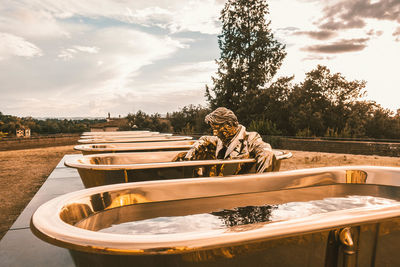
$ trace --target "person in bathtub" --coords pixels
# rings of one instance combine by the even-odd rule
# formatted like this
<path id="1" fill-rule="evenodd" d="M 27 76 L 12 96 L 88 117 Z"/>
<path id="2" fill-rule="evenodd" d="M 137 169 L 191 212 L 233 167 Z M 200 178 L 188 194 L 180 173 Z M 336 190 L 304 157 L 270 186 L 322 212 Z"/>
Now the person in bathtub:
<path id="1" fill-rule="evenodd" d="M 209 114 L 205 118 L 205 122 L 210 125 L 213 131 L 213 136 L 204 136 L 199 139 L 187 153 L 183 159 L 184 160 L 224 159 L 235 159 L 256 158 L 256 172 L 258 173 L 272 171 L 275 158 L 274 154 L 270 145 L 264 142 L 259 134 L 255 132 L 247 132 L 245 127 L 239 124 L 236 115 L 230 110 L 221 106 Z M 245 173 L 246 171 L 239 168 L 235 173 Z"/>

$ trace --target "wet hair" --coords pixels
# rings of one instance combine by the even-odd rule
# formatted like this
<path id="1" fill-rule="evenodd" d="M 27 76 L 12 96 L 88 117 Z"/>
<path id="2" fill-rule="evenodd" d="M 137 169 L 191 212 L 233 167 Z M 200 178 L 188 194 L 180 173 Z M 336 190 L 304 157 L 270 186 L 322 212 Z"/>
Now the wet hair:
<path id="1" fill-rule="evenodd" d="M 205 117 L 205 122 L 208 124 L 212 123 L 213 124 L 222 124 L 227 123 L 232 126 L 238 126 L 238 120 L 235 114 L 230 110 L 224 107 L 219 107 Z"/>

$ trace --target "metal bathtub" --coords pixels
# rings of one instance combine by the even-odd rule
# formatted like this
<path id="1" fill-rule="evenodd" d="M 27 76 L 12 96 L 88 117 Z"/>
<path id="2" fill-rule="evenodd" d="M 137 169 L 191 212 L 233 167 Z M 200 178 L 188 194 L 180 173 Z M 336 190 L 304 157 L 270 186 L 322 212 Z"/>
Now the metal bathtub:
<path id="1" fill-rule="evenodd" d="M 400 266 L 400 204 L 395 204 L 372 208 L 367 207 L 347 209 L 281 221 L 258 223 L 232 227 L 222 231 L 205 231 L 194 233 L 148 235 L 112 234 L 97 231 L 111 225 L 157 217 L 176 216 L 203 213 L 243 206 L 251 206 L 323 199 L 327 197 L 338 197 L 352 195 L 373 196 L 400 200 L 400 168 L 359 166 L 331 167 L 231 177 L 220 179 L 211 178 L 174 180 L 110 185 L 82 190 L 59 197 L 44 204 L 33 215 L 31 221 L 31 229 L 36 236 L 49 243 L 69 249 L 77 266 L 261 266 Z"/>
<path id="2" fill-rule="evenodd" d="M 114 134 L 101 134 L 81 135 L 81 139 L 118 139 L 123 138 L 121 139 L 130 138 L 148 137 L 157 136 L 172 136 L 172 133 L 149 132 L 140 132 L 136 133 L 136 132 L 131 133 L 125 132 L 127 133 L 121 132 L 111 132 Z"/>
<path id="3" fill-rule="evenodd" d="M 236 174 L 240 164 L 240 173 L 255 173 L 255 159 L 208 160 L 182 161 L 174 161 L 179 157 L 184 156 L 187 151 L 155 151 L 153 152 L 117 153 L 100 154 L 88 155 L 66 161 L 64 165 L 77 169 L 86 188 L 91 187 L 111 184 L 155 180 L 218 176 L 227 176 Z M 274 162 L 273 171 L 279 171 L 281 161 L 291 157 L 291 153 L 274 150 L 276 160 Z"/>
<path id="4" fill-rule="evenodd" d="M 130 137 L 122 138 L 114 137 L 116 138 L 111 137 L 97 138 L 86 138 L 78 140 L 78 143 L 84 144 L 105 143 L 126 143 L 147 142 L 152 142 L 169 141 L 173 141 L 192 140 L 193 138 L 194 137 L 186 136 L 181 136 L 161 135 L 156 135 L 152 136 L 144 136 Z"/>
<path id="5" fill-rule="evenodd" d="M 134 152 L 159 151 L 176 150 L 174 151 L 183 150 L 189 150 L 196 141 L 170 141 L 168 142 L 153 142 L 131 143 L 123 143 L 101 144 L 94 144 L 78 145 L 73 148 L 76 150 L 81 151 L 83 155 L 97 154 L 104 153 L 111 153 Z"/>
<path id="6" fill-rule="evenodd" d="M 143 137 L 162 136 L 170 136 L 173 134 L 169 134 L 151 133 L 144 133 L 142 134 L 128 134 L 110 135 L 81 135 L 80 139 L 106 139 L 133 138 Z"/>
<path id="7" fill-rule="evenodd" d="M 80 135 L 83 136 L 99 135 L 106 136 L 118 135 L 125 134 L 131 134 L 135 135 L 138 134 L 150 133 L 150 131 L 118 131 L 102 132 L 98 131 L 100 132 L 93 131 L 95 132 L 84 132 Z"/>

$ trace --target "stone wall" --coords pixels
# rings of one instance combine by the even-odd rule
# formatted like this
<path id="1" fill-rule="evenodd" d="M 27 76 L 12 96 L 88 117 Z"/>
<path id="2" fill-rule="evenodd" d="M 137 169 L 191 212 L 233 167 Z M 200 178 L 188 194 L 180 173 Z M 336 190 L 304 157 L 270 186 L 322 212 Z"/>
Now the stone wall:
<path id="1" fill-rule="evenodd" d="M 0 140 L 0 151 L 13 150 L 24 149 L 35 148 L 50 147 L 57 146 L 72 145 L 77 144 L 80 134 L 64 134 L 62 135 L 57 135 L 45 136 L 25 138 L 6 138 Z"/>
<path id="2" fill-rule="evenodd" d="M 400 157 L 400 143 L 384 142 L 356 141 L 338 141 L 311 139 L 303 139 L 285 138 L 281 137 L 283 138 L 278 138 L 270 142 L 273 146 L 275 148 L 290 150 L 311 151 L 318 152 L 339 153 L 350 154 L 373 155 L 385 156 Z M 264 139 L 268 141 L 269 137 Z"/>
<path id="3" fill-rule="evenodd" d="M 271 144 L 273 148 L 278 149 L 291 150 L 308 151 L 334 153 L 353 154 L 400 157 L 400 143 L 388 142 L 353 141 L 322 140 L 318 139 L 303 139 L 280 137 L 263 136 L 263 139 Z M 12 138 L 0 140 L 0 151 L 22 149 L 46 147 L 70 145 L 76 145 L 79 138 L 79 134 L 67 134 L 62 135 L 45 136 L 26 138 Z"/>

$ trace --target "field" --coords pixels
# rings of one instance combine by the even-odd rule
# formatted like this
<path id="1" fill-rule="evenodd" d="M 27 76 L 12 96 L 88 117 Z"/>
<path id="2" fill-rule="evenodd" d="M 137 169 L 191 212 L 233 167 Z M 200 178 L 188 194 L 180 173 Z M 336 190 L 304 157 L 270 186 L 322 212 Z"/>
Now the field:
<path id="1" fill-rule="evenodd" d="M 65 154 L 78 153 L 73 150 L 73 146 L 56 146 L 58 147 L 41 148 L 20 150 L 0 151 L 0 239 L 1 239 L 52 171 Z M 393 157 L 371 156 L 342 154 L 296 151 L 292 151 L 293 155 L 291 159 L 283 161 L 281 166 L 281 170 L 289 170 L 305 168 L 310 168 L 326 166 L 353 165 L 399 166 L 400 162 L 399 158 Z"/>
<path id="2" fill-rule="evenodd" d="M 30 149 L 5 151 L 0 151 L 0 238 L 3 236 L 41 186 L 60 160 L 65 154 L 76 153 L 73 149 L 73 146 L 58 146 L 56 147 Z"/>

